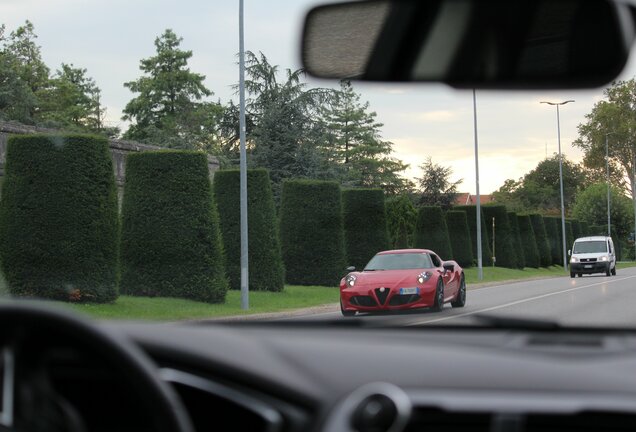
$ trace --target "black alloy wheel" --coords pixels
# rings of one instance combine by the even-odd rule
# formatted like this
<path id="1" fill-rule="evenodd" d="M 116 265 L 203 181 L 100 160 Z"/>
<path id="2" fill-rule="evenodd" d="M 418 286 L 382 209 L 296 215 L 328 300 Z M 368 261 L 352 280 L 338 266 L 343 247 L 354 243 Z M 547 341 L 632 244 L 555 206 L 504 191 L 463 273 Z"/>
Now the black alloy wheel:
<path id="1" fill-rule="evenodd" d="M 466 285 L 464 276 L 462 273 L 461 277 L 460 286 L 457 294 L 455 300 L 454 299 L 451 303 L 452 308 L 457 308 L 464 307 L 466 302 Z"/>
<path id="2" fill-rule="evenodd" d="M 342 300 L 340 300 L 340 304 L 341 312 L 344 317 L 351 317 L 355 315 L 356 313 L 356 311 L 348 311 L 344 309 L 342 304 Z"/>
<path id="3" fill-rule="evenodd" d="M 436 289 L 435 300 L 433 307 L 432 305 L 432 310 L 435 311 L 440 311 L 443 309 L 444 303 L 444 285 L 442 280 L 441 277 L 438 281 Z"/>

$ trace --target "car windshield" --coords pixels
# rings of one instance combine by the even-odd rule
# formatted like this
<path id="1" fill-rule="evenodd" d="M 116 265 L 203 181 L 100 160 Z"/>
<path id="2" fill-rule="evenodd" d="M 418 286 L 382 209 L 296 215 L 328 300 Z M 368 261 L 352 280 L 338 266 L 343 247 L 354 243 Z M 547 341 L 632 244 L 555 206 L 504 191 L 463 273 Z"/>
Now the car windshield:
<path id="1" fill-rule="evenodd" d="M 636 326 L 636 298 L 612 287 L 632 286 L 636 272 L 634 231 L 636 96 L 636 55 L 616 79 L 599 88 L 498 89 L 495 77 L 488 88 L 453 88 L 443 83 L 400 83 L 318 79 L 305 71 L 300 50 L 305 16 L 311 8 L 331 0 L 243 0 L 243 40 L 239 30 L 239 1 L 12 0 L 0 2 L 0 291 L 3 300 L 40 300 L 95 319 L 169 321 L 309 318 L 339 320 L 349 316 L 392 325 L 424 321 L 471 325 L 479 312 L 558 322 L 567 326 Z M 426 49 L 410 42 L 392 52 L 433 72 L 454 64 L 441 43 L 455 38 L 452 24 L 434 29 L 440 40 Z M 503 27 L 532 42 L 556 41 L 565 66 L 570 60 L 562 35 L 542 34 L 567 22 L 557 17 L 529 34 L 511 18 Z M 381 26 L 370 26 L 365 15 L 348 17 L 351 41 L 368 50 Z M 605 252 L 605 241 L 573 242 L 578 238 L 607 235 L 610 231 L 614 255 L 595 264 L 577 262 L 567 253 Z M 376 310 L 350 301 L 356 290 L 381 287 L 388 289 L 386 302 L 370 302 Z M 443 257 L 445 268 L 404 282 L 378 270 L 427 269 L 443 265 L 435 257 Z M 522 55 L 525 67 L 540 76 L 551 74 L 532 52 Z M 597 45 L 593 22 L 571 31 L 589 38 L 580 48 Z M 506 53 L 494 52 L 478 60 L 475 68 L 490 74 L 488 64 Z M 605 59 L 587 58 L 579 62 L 593 69 Z M 379 251 L 430 251 L 434 252 L 383 254 Z"/>
<path id="2" fill-rule="evenodd" d="M 598 253 L 607 252 L 607 245 L 606 241 L 578 241 L 580 242 L 575 242 L 574 247 L 572 252 L 575 254 L 594 253 Z"/>
<path id="3" fill-rule="evenodd" d="M 395 270 L 418 269 L 428 269 L 433 267 L 431 259 L 429 255 L 425 253 L 397 253 L 393 254 L 378 254 L 371 259 L 364 269 L 364 271 Z"/>

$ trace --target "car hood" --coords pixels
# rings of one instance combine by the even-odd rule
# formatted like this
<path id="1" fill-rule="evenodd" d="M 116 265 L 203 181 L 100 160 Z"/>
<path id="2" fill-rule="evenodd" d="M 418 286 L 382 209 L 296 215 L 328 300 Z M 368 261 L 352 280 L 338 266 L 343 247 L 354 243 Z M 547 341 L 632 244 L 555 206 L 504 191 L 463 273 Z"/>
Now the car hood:
<path id="1" fill-rule="evenodd" d="M 434 269 L 425 270 L 423 269 L 410 269 L 408 270 L 389 270 L 366 272 L 360 272 L 356 274 L 356 285 L 371 285 L 380 287 L 383 286 L 393 286 L 398 285 L 406 287 L 409 286 L 415 286 L 417 283 L 416 277 L 424 271 L 434 272 Z"/>

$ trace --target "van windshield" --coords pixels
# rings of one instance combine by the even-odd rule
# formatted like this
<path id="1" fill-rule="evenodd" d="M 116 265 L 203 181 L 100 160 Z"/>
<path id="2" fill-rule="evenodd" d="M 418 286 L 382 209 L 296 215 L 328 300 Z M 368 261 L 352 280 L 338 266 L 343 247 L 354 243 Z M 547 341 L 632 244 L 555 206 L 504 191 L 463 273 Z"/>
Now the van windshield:
<path id="1" fill-rule="evenodd" d="M 598 253 L 607 252 L 607 243 L 604 241 L 583 241 L 581 242 L 575 242 L 573 249 L 573 254 L 592 253 Z"/>

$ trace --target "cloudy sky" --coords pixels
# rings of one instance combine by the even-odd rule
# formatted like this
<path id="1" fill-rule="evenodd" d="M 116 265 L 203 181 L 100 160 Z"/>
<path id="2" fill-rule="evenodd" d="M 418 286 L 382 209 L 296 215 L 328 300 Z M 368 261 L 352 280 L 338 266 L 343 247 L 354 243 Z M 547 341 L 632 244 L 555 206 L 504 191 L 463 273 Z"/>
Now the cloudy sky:
<path id="1" fill-rule="evenodd" d="M 154 38 L 170 27 L 183 39 L 182 48 L 194 51 L 190 66 L 193 71 L 206 75 L 206 84 L 222 102 L 235 97 L 231 87 L 238 79 L 236 56 L 238 49 L 238 0 L 46 0 L 1 0 L 0 18 L 10 31 L 28 19 L 34 23 L 45 62 L 55 69 L 63 62 L 86 68 L 102 90 L 111 125 L 127 126 L 120 120 L 122 108 L 133 96 L 122 84 L 139 76 L 139 60 L 154 55 Z M 499 188 L 507 178 L 519 178 L 545 157 L 557 151 L 556 114 L 554 108 L 538 103 L 543 100 L 576 99 L 575 103 L 564 106 L 561 111 L 562 148 L 567 157 L 579 161 L 582 155 L 570 145 L 577 136 L 577 126 L 597 101 L 602 100 L 602 89 L 590 91 L 534 92 L 477 92 L 480 152 L 481 192 L 488 193 Z M 412 166 L 406 173 L 410 178 L 420 176 L 418 165 L 429 155 L 434 162 L 453 167 L 455 179 L 463 179 L 461 190 L 475 192 L 472 109 L 472 93 L 434 85 L 357 84 L 356 88 L 369 103 L 384 125 L 383 136 L 395 144 L 396 156 Z M 265 53 L 271 63 L 293 69 L 299 68 L 299 36 L 303 15 L 317 0 L 245 0 L 245 27 L 246 49 Z M 633 61 L 622 75 L 624 79 L 636 75 L 636 65 Z M 311 86 L 333 86 L 330 82 L 308 79 Z"/>

